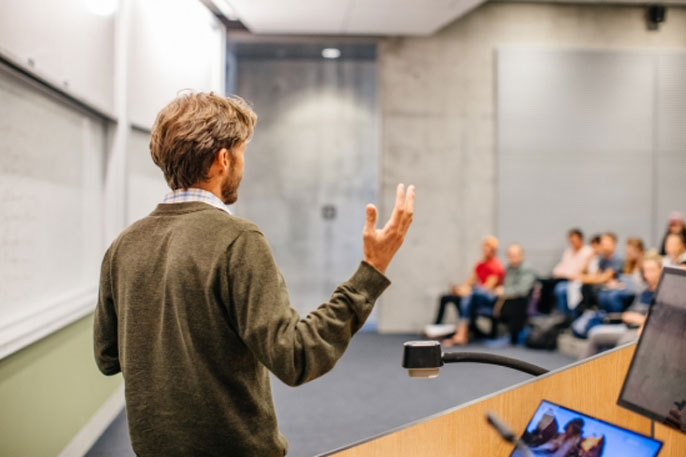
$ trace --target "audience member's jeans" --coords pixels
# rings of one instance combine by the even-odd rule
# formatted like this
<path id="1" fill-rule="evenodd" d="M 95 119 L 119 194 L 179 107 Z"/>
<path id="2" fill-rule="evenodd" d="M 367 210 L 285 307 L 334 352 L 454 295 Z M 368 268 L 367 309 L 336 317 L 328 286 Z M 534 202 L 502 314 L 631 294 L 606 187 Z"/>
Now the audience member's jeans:
<path id="1" fill-rule="evenodd" d="M 442 323 L 446 307 L 449 303 L 453 303 L 455 306 L 458 314 L 458 318 L 462 314 L 460 309 L 462 300 L 460 296 L 452 294 L 444 295 L 440 298 L 439 308 L 437 316 L 434 323 L 437 325 Z"/>
<path id="2" fill-rule="evenodd" d="M 477 287 L 473 289 L 471 294 L 467 303 L 465 305 L 463 299 L 463 315 L 468 316 L 470 320 L 470 324 L 474 324 L 478 311 L 485 308 L 490 308 L 492 309 L 498 297 L 490 291 Z"/>
<path id="3" fill-rule="evenodd" d="M 599 308 L 611 313 L 618 313 L 624 311 L 626 301 L 633 293 L 625 289 L 601 289 L 598 293 L 597 299 Z"/>
<path id="4" fill-rule="evenodd" d="M 496 302 L 497 296 L 490 291 L 479 287 L 475 287 L 472 292 L 471 297 L 471 301 L 470 308 L 477 310 L 484 306 L 488 306 L 492 307 Z"/>
<path id="5" fill-rule="evenodd" d="M 478 310 L 484 307 L 493 307 L 497 298 L 494 294 L 487 290 L 479 287 L 474 287 L 470 295 L 463 297 L 451 294 L 442 296 L 440 300 L 438 313 L 434 323 L 439 324 L 442 322 L 446 308 L 449 303 L 454 303 L 457 309 L 459 317 L 464 320 L 468 320 L 473 321 Z"/>
<path id="6" fill-rule="evenodd" d="M 570 310 L 568 304 L 568 287 L 569 283 L 566 281 L 557 283 L 554 289 L 554 294 L 556 298 L 557 307 L 558 311 L 564 314 L 570 315 L 574 314 L 573 310 Z"/>

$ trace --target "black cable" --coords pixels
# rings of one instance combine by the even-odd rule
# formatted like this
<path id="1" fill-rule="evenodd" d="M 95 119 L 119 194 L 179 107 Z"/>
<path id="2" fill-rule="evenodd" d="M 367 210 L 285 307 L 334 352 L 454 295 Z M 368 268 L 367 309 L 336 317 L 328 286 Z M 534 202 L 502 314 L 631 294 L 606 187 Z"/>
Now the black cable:
<path id="1" fill-rule="evenodd" d="M 535 376 L 539 376 L 549 372 L 549 370 L 527 362 L 512 358 L 490 353 L 460 352 L 448 352 L 443 354 L 443 359 L 444 363 L 449 363 L 472 362 L 498 365 L 507 367 L 521 371 Z"/>

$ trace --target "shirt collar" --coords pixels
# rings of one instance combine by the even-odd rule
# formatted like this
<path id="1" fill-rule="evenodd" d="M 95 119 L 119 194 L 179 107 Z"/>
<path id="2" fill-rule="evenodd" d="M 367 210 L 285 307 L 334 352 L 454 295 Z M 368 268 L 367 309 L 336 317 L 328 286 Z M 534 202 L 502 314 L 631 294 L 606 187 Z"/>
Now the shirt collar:
<path id="1" fill-rule="evenodd" d="M 190 188 L 186 189 L 177 189 L 167 194 L 162 201 L 163 204 L 193 202 L 203 202 L 225 211 L 230 214 L 232 214 L 230 210 L 217 196 L 210 192 L 199 188 Z"/>

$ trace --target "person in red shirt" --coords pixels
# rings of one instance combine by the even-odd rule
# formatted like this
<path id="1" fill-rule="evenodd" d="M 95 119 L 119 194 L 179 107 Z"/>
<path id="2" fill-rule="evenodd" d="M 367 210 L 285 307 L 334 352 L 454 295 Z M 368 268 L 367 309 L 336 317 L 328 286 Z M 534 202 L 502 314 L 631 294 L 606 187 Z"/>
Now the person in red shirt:
<path id="1" fill-rule="evenodd" d="M 452 284 L 451 293 L 442 296 L 440 300 L 439 309 L 435 322 L 436 325 L 442 322 L 445 309 L 449 303 L 455 304 L 461 319 L 453 339 L 444 341 L 445 345 L 456 344 L 466 344 L 468 340 L 468 321 L 470 313 L 471 298 L 474 293 L 494 293 L 498 287 L 502 285 L 505 273 L 505 269 L 497 257 L 498 239 L 493 236 L 485 236 L 482 242 L 482 259 L 476 264 L 472 273 L 468 279 L 460 285 Z"/>

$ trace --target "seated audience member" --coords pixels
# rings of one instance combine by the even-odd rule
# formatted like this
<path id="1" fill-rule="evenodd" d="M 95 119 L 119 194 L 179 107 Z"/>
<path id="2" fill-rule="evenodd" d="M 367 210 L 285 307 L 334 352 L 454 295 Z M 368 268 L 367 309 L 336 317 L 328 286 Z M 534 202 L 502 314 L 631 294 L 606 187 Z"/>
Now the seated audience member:
<path id="1" fill-rule="evenodd" d="M 622 272 L 618 279 L 611 279 L 598 293 L 598 304 L 599 308 L 611 313 L 622 312 L 626 306 L 626 301 L 636 294 L 637 290 L 642 287 L 642 279 L 640 268 L 644 252 L 644 245 L 642 240 L 638 238 L 629 238 L 626 242 L 626 247 L 625 252 L 626 258 Z"/>
<path id="2" fill-rule="evenodd" d="M 659 254 L 663 256 L 667 255 L 666 247 L 666 243 L 667 239 L 670 234 L 674 234 L 679 235 L 684 243 L 686 245 L 686 227 L 684 217 L 681 213 L 677 211 L 673 211 L 670 215 L 668 226 L 662 241 Z"/>
<path id="3" fill-rule="evenodd" d="M 477 310 L 486 307 L 494 308 L 498 299 L 504 300 L 528 296 L 536 280 L 536 273 L 524 263 L 524 252 L 521 246 L 517 244 L 511 244 L 507 250 L 508 265 L 505 272 L 504 283 L 492 289 L 477 287 L 473 288 L 468 305 L 462 307 L 463 315 L 453 339 L 443 340 L 448 347 L 454 344 L 467 344 L 469 329 L 474 327 Z"/>
<path id="4" fill-rule="evenodd" d="M 450 294 L 444 295 L 440 298 L 439 310 L 435 320 L 435 324 L 439 324 L 442 322 L 446 307 L 450 302 L 454 304 L 460 316 L 466 317 L 460 308 L 468 305 L 468 300 L 474 287 L 489 291 L 495 290 L 495 288 L 502 284 L 505 272 L 500 260 L 496 257 L 498 245 L 498 241 L 496 237 L 492 236 L 486 236 L 482 242 L 482 253 L 483 257 L 475 266 L 473 272 L 467 280 L 461 285 L 452 285 Z"/>
<path id="5" fill-rule="evenodd" d="M 571 229 L 568 234 L 569 247 L 564 252 L 561 261 L 553 268 L 553 277 L 557 279 L 562 279 L 567 280 L 572 279 L 582 274 L 594 252 L 592 247 L 584 245 L 583 233 L 578 229 Z"/>
<path id="6" fill-rule="evenodd" d="M 669 234 L 665 241 L 665 256 L 663 259 L 663 266 L 679 266 L 686 263 L 686 247 L 680 235 L 676 234 Z"/>
<path id="7" fill-rule="evenodd" d="M 622 272 L 624 263 L 622 259 L 616 255 L 617 236 L 611 232 L 607 232 L 601 235 L 600 252 L 598 260 L 598 270 L 594 273 L 582 274 L 578 281 L 583 285 L 584 291 L 584 300 L 587 306 L 597 303 L 597 294 L 600 289 L 605 286 L 613 280 L 618 279 Z"/>
<path id="8" fill-rule="evenodd" d="M 593 252 L 584 270 L 585 273 L 592 274 L 597 272 L 599 267 L 599 263 L 601 248 L 600 244 L 601 240 L 601 235 L 597 234 L 591 238 L 590 243 L 591 248 Z"/>
<path id="9" fill-rule="evenodd" d="M 582 284 L 603 284 L 613 278 L 622 269 L 621 260 L 615 258 L 614 253 L 616 246 L 616 236 L 612 233 L 608 232 L 602 235 L 595 235 L 591 241 L 591 247 L 593 250 L 593 254 L 588 260 L 586 267 L 583 272 L 569 279 L 569 281 L 559 283 L 555 288 L 554 292 L 556 299 L 558 311 L 572 316 L 576 315 L 576 307 L 578 303 L 569 303 L 570 288 L 577 288 L 580 296 Z"/>
<path id="10" fill-rule="evenodd" d="M 590 330 L 588 336 L 588 346 L 581 358 L 586 358 L 606 349 L 630 342 L 638 338 L 650 306 L 654 298 L 654 294 L 658 284 L 662 268 L 662 262 L 660 256 L 650 255 L 644 258 L 641 264 L 641 271 L 646 288 L 636 294 L 635 302 L 621 315 L 622 324 L 597 325 Z"/>
<path id="11" fill-rule="evenodd" d="M 584 237 L 583 232 L 579 229 L 575 228 L 568 231 L 568 237 L 569 247 L 565 250 L 559 263 L 554 267 L 551 278 L 546 278 L 541 280 L 541 290 L 538 310 L 545 313 L 549 312 L 554 302 L 554 296 L 553 292 L 556 285 L 561 282 L 566 281 L 579 275 L 583 272 L 586 267 L 589 260 L 594 252 L 591 246 L 584 245 Z"/>

